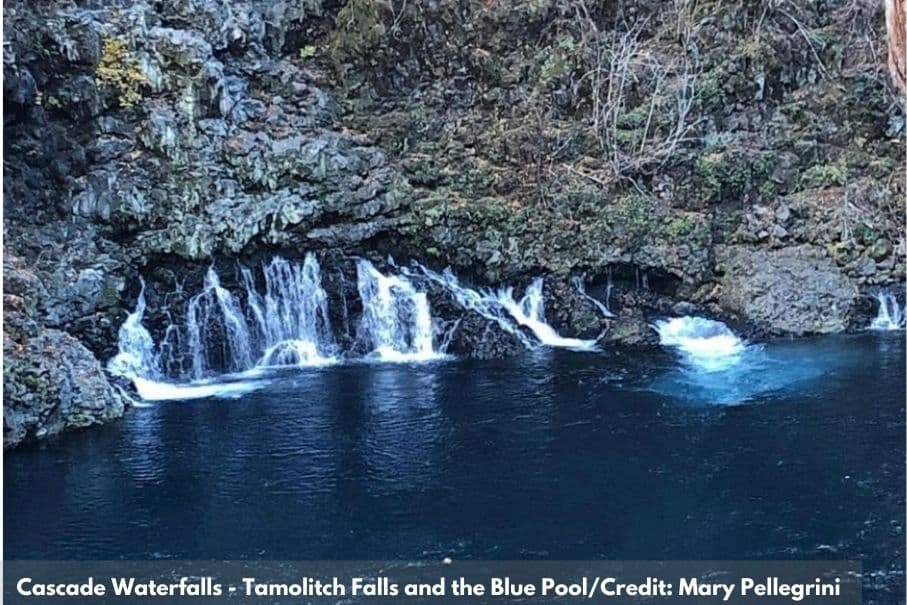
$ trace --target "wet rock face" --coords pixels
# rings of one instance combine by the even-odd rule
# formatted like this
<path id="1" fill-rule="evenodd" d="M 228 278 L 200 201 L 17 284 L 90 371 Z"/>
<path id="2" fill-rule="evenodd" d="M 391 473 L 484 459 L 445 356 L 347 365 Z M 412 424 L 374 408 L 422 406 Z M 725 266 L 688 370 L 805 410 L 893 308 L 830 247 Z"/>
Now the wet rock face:
<path id="1" fill-rule="evenodd" d="M 564 280 L 549 280 L 545 282 L 546 318 L 551 325 L 563 336 L 574 337 L 584 339 L 596 339 L 601 335 L 608 325 L 605 317 L 593 302 L 583 297 L 574 286 Z"/>
<path id="2" fill-rule="evenodd" d="M 849 327 L 859 291 L 822 252 L 811 246 L 803 246 L 770 250 L 757 249 L 747 246 L 731 246 L 720 250 L 717 263 L 720 271 L 718 301 L 725 310 L 771 334 L 792 334 L 796 335 L 839 332 Z"/>
<path id="3" fill-rule="evenodd" d="M 525 347 L 515 335 L 507 333 L 498 324 L 483 317 L 475 311 L 467 311 L 454 320 L 451 326 L 452 332 L 447 352 L 454 355 L 473 357 L 479 359 L 489 359 L 509 357 L 525 352 Z"/>

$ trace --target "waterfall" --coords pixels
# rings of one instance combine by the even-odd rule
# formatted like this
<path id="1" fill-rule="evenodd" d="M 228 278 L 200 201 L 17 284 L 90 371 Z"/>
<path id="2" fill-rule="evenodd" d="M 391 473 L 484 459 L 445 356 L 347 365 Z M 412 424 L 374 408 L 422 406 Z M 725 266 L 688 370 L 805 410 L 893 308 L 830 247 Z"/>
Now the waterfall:
<path id="1" fill-rule="evenodd" d="M 581 276 L 575 276 L 571 278 L 570 283 L 581 297 L 593 303 L 602 315 L 607 318 L 614 318 L 615 314 L 611 312 L 607 305 L 612 287 L 609 274 L 609 282 L 606 288 L 606 302 L 604 303 L 590 295 L 586 291 L 584 280 Z"/>
<path id="2" fill-rule="evenodd" d="M 722 322 L 696 317 L 686 316 L 667 320 L 656 321 L 652 327 L 658 332 L 662 345 L 676 348 L 683 353 L 687 360 L 697 366 L 710 371 L 724 369 L 736 363 L 745 348 L 744 343 Z"/>
<path id="3" fill-rule="evenodd" d="M 257 388 L 256 384 L 236 383 L 201 385 L 181 385 L 164 382 L 161 364 L 161 353 L 157 351 L 152 336 L 142 323 L 146 306 L 146 301 L 144 296 L 145 284 L 142 279 L 135 310 L 128 316 L 118 332 L 118 353 L 108 363 L 107 369 L 113 375 L 131 379 L 141 399 L 149 401 L 211 397 L 236 396 Z M 167 332 L 167 338 L 173 333 L 169 326 Z"/>
<path id="4" fill-rule="evenodd" d="M 237 287 L 228 290 L 212 265 L 205 274 L 200 290 L 185 303 L 184 313 L 174 314 L 169 308 L 162 309 L 163 318 L 182 317 L 182 321 L 166 320 L 158 344 L 143 324 L 146 306 L 144 281 L 134 309 L 119 330 L 119 353 L 107 364 L 110 373 L 132 379 L 144 399 L 180 399 L 241 393 L 248 390 L 246 378 L 263 375 L 273 366 L 315 366 L 338 362 L 343 354 L 331 326 L 328 295 L 323 286 L 321 268 L 314 254 L 308 254 L 301 264 L 276 257 L 259 269 L 239 267 Z M 461 321 L 452 322 L 439 349 L 435 345 L 436 329 L 427 294 L 415 285 L 426 279 L 442 285 L 462 308 L 477 312 L 520 340 L 529 350 L 539 344 L 593 351 L 594 341 L 562 337 L 545 320 L 542 278 L 534 280 L 521 298 L 515 300 L 513 288 L 478 291 L 462 286 L 449 268 L 440 275 L 420 266 L 421 272 L 391 265 L 393 273 L 384 274 L 363 258 L 356 262 L 358 292 L 362 309 L 360 317 L 349 318 L 345 292 L 341 291 L 344 325 L 357 319 L 356 348 L 364 347 L 370 357 L 385 361 L 422 361 L 444 358 L 443 352 Z"/>
<path id="5" fill-rule="evenodd" d="M 546 321 L 544 313 L 543 278 L 535 278 L 528 287 L 524 295 L 519 301 L 514 300 L 512 286 L 497 291 L 497 300 L 519 324 L 528 328 L 542 344 L 554 347 L 561 347 L 582 350 L 591 350 L 595 348 L 595 340 L 584 340 L 560 336 Z"/>
<path id="6" fill-rule="evenodd" d="M 264 279 L 264 293 L 259 292 L 253 273 L 248 267 L 241 270 L 241 279 L 245 297 L 244 304 L 222 286 L 214 267 L 209 269 L 201 292 L 189 301 L 186 318 L 186 329 L 192 379 L 202 379 L 214 369 L 219 371 L 238 372 L 261 366 L 322 365 L 336 360 L 327 306 L 327 295 L 322 286 L 320 268 L 314 255 L 308 253 L 302 266 L 278 257 L 262 268 Z M 220 343 L 220 349 L 215 348 L 214 343 Z"/>
<path id="7" fill-rule="evenodd" d="M 389 361 L 420 361 L 438 358 L 439 354 L 434 351 L 432 321 L 427 295 L 423 292 L 418 292 L 405 276 L 386 276 L 378 271 L 368 260 L 360 259 L 357 263 L 357 286 L 362 301 L 363 311 L 360 328 L 360 336 L 378 358 Z"/>
<path id="8" fill-rule="evenodd" d="M 514 323 L 512 318 L 498 301 L 494 294 L 488 291 L 482 292 L 462 286 L 456 276 L 448 266 L 441 274 L 434 272 L 421 265 L 417 265 L 421 272 L 431 280 L 445 288 L 459 305 L 465 309 L 474 311 L 489 320 L 494 322 L 506 332 L 517 337 L 526 348 L 533 348 L 534 342 L 518 325 Z"/>
<path id="9" fill-rule="evenodd" d="M 241 307 L 232 294 L 220 285 L 220 279 L 212 266 L 206 274 L 202 291 L 190 300 L 187 315 L 187 326 L 193 378 L 200 379 L 206 375 L 212 364 L 212 356 L 215 352 L 209 349 L 209 342 L 220 341 L 222 349 L 221 355 L 216 359 L 222 361 L 227 371 L 238 372 L 253 367 L 250 331 Z"/>
<path id="10" fill-rule="evenodd" d="M 144 279 L 142 280 L 140 292 L 138 296 L 135 310 L 128 315 L 118 332 L 118 353 L 108 363 L 107 369 L 111 374 L 127 378 L 144 377 L 152 378 L 160 375 L 160 366 L 159 359 L 155 351 L 155 345 L 151 335 L 142 323 L 146 307 Z"/>
<path id="11" fill-rule="evenodd" d="M 308 253 L 301 267 L 278 257 L 264 268 L 265 292 L 264 297 L 256 290 L 252 273 L 247 269 L 241 270 L 249 308 L 257 329 L 257 340 L 262 351 L 258 365 L 319 365 L 335 361 L 333 336 L 328 315 L 327 294 L 322 285 L 320 267 L 314 254 Z"/>
<path id="12" fill-rule="evenodd" d="M 535 279 L 527 289 L 525 295 L 518 301 L 514 299 L 512 287 L 503 288 L 496 292 L 475 290 L 461 285 L 458 279 L 449 267 L 439 274 L 420 265 L 416 265 L 424 275 L 447 290 L 461 307 L 474 311 L 501 327 L 504 331 L 517 337 L 526 348 L 534 348 L 537 343 L 527 335 L 522 328 L 528 329 L 538 342 L 545 345 L 583 350 L 594 350 L 596 341 L 562 337 L 546 322 L 544 314 L 543 281 L 540 277 Z"/>
<path id="13" fill-rule="evenodd" d="M 879 305 L 878 311 L 876 316 L 872 321 L 869 327 L 870 330 L 885 331 L 894 331 L 903 329 L 905 326 L 905 310 L 901 308 L 895 296 L 888 293 L 878 292 L 874 296 Z"/>

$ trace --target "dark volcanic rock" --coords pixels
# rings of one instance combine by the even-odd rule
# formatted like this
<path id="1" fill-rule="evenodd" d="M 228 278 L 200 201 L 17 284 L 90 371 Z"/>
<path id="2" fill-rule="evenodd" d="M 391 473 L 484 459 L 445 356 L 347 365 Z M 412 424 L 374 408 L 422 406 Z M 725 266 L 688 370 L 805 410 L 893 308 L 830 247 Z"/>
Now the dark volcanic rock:
<path id="1" fill-rule="evenodd" d="M 582 296 L 572 284 L 562 280 L 549 280 L 545 282 L 546 318 L 551 325 L 563 336 L 574 337 L 584 339 L 595 339 L 599 337 L 607 326 L 607 320 L 593 302 Z"/>
<path id="2" fill-rule="evenodd" d="M 108 381 L 98 360 L 74 337 L 55 329 L 44 329 L 36 337 L 18 341 L 6 337 L 4 343 L 4 448 L 11 447 L 29 439 L 39 439 L 66 431 L 102 423 L 123 416 L 124 402 Z"/>
<path id="3" fill-rule="evenodd" d="M 123 415 L 124 402 L 107 380 L 99 361 L 81 342 L 66 332 L 47 327 L 41 304 L 54 299 L 35 271 L 13 255 L 7 254 L 4 263 L 4 447 L 12 447 L 26 440 L 43 438 L 66 430 L 98 424 Z"/>
<path id="4" fill-rule="evenodd" d="M 726 311 L 737 314 L 740 318 L 769 333 L 778 334 L 802 334 L 839 332 L 847 329 L 858 293 L 857 289 L 821 251 L 809 246 L 771 250 L 754 249 L 746 246 L 732 246 L 720 250 L 717 263 L 721 272 L 719 302 Z"/>
<path id="5" fill-rule="evenodd" d="M 502 358 L 517 355 L 526 350 L 518 337 L 503 330 L 496 322 L 487 319 L 474 311 L 466 311 L 457 322 L 453 330 L 447 352 L 455 355 L 468 356 L 480 359 Z"/>

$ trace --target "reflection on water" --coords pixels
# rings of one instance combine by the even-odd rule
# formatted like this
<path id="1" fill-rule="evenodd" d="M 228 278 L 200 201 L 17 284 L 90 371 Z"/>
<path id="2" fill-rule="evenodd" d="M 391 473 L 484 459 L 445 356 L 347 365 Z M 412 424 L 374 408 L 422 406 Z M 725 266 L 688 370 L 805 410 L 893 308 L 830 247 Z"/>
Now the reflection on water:
<path id="1" fill-rule="evenodd" d="M 604 351 L 596 354 L 541 350 L 509 360 L 465 360 L 424 364 L 357 364 L 264 373 L 262 387 L 239 398 L 165 402 L 133 411 L 121 422 L 11 452 L 5 458 L 6 556 L 14 558 L 264 558 L 273 559 L 518 558 L 617 559 L 860 558 L 892 594 L 902 595 L 904 509 L 904 338 L 875 335 L 780 342 L 747 348 L 732 369 L 698 373 L 669 351 Z"/>

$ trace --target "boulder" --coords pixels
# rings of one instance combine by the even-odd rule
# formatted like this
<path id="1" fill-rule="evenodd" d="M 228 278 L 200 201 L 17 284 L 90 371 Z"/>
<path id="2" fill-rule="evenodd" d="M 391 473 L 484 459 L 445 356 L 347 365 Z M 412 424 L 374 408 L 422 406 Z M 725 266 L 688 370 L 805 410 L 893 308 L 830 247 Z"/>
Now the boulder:
<path id="1" fill-rule="evenodd" d="M 123 400 L 107 380 L 101 365 L 91 352 L 76 339 L 68 334 L 57 329 L 45 329 L 35 337 L 17 341 L 7 336 L 4 340 L 4 448 L 12 447 L 22 442 L 55 435 L 65 430 L 75 429 L 103 423 L 123 415 L 125 406 Z"/>
<path id="2" fill-rule="evenodd" d="M 472 310 L 465 312 L 453 328 L 447 349 L 448 353 L 460 356 L 467 356 L 479 359 L 488 359 L 508 357 L 523 353 L 526 349 L 518 337 L 504 330 L 495 322 L 484 317 L 478 313 Z"/>
<path id="3" fill-rule="evenodd" d="M 719 285 L 718 302 L 723 311 L 739 318 L 770 334 L 789 334 L 796 335 L 841 332 L 849 326 L 858 292 L 856 286 L 821 249 L 808 245 L 769 250 L 745 246 L 718 247 L 716 258 Z"/>

